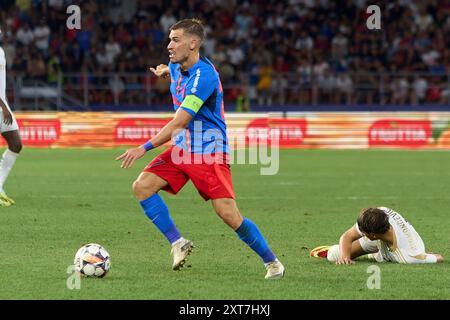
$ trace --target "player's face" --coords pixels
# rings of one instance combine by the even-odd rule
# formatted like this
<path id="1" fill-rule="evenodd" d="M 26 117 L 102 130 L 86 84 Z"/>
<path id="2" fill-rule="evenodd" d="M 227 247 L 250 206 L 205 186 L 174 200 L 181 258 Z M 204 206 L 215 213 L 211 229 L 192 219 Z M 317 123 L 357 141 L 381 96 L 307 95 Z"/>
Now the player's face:
<path id="1" fill-rule="evenodd" d="M 373 241 L 376 240 L 380 239 L 379 238 L 379 235 L 371 233 L 367 233 L 363 232 L 364 236 L 365 236 L 369 239 Z"/>
<path id="2" fill-rule="evenodd" d="M 177 29 L 175 30 L 171 30 L 169 37 L 170 41 L 167 47 L 169 52 L 169 56 L 170 62 L 175 63 L 180 63 L 185 62 L 191 52 L 190 46 L 191 48 L 191 37 L 185 34 L 183 29 Z"/>

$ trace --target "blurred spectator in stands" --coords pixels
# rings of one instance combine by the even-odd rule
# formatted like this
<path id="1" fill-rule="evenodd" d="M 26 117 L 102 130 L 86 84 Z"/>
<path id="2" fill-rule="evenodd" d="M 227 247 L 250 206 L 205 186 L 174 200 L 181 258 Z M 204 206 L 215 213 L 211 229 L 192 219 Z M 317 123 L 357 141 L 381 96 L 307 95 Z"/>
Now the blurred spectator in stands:
<path id="1" fill-rule="evenodd" d="M 273 99 L 274 103 L 282 105 L 286 103 L 287 88 L 289 83 L 288 81 L 290 70 L 289 66 L 282 55 L 278 55 L 275 60 L 272 68 L 273 72 L 272 89 L 273 95 Z"/>
<path id="2" fill-rule="evenodd" d="M 160 17 L 159 24 L 160 22 L 161 30 L 166 34 L 168 34 L 169 30 L 170 27 L 177 22 L 177 20 L 173 14 L 173 11 L 171 7 L 169 6 L 162 16 Z"/>
<path id="3" fill-rule="evenodd" d="M 100 49 L 97 53 L 96 56 L 96 60 L 100 67 L 104 67 L 112 65 L 113 61 L 113 57 L 109 54 L 108 54 L 106 50 L 105 45 L 101 45 Z"/>
<path id="4" fill-rule="evenodd" d="M 120 44 L 116 41 L 115 40 L 112 33 L 110 33 L 108 37 L 108 41 L 105 45 L 106 54 L 108 55 L 109 59 L 113 63 L 115 62 L 116 58 L 121 52 L 121 48 Z"/>
<path id="5" fill-rule="evenodd" d="M 427 30 L 434 22 L 433 16 L 428 13 L 427 10 L 427 4 L 424 2 L 420 3 L 418 3 L 417 9 L 417 13 L 415 14 L 414 21 L 418 27 L 420 31 Z"/>
<path id="6" fill-rule="evenodd" d="M 235 111 L 238 112 L 249 112 L 250 110 L 249 88 L 247 80 L 243 79 L 241 79 L 240 84 L 241 82 L 241 86 L 236 98 L 236 107 Z"/>
<path id="7" fill-rule="evenodd" d="M 348 51 L 348 38 L 344 36 L 343 32 L 339 32 L 333 39 L 332 41 L 331 58 L 335 60 L 339 60 L 343 58 L 347 55 Z"/>
<path id="8" fill-rule="evenodd" d="M 48 84 L 52 85 L 56 85 L 58 81 L 58 78 L 61 72 L 62 72 L 59 59 L 57 55 L 50 54 L 50 57 L 47 63 L 47 80 Z"/>
<path id="9" fill-rule="evenodd" d="M 82 28 L 82 29 L 77 31 L 76 36 L 76 40 L 78 43 L 83 53 L 86 54 L 91 48 L 91 43 L 93 36 L 93 32 L 90 30 L 86 28 Z"/>
<path id="10" fill-rule="evenodd" d="M 303 52 L 309 53 L 312 49 L 314 45 L 314 43 L 313 39 L 309 36 L 305 30 L 302 30 L 299 37 L 296 42 L 295 45 L 295 49 L 299 50 Z"/>
<path id="11" fill-rule="evenodd" d="M 49 45 L 50 29 L 46 23 L 46 19 L 40 19 L 39 24 L 34 28 L 33 33 L 34 38 L 35 46 L 40 50 L 44 57 L 47 57 Z"/>
<path id="12" fill-rule="evenodd" d="M 376 79 L 374 75 L 370 72 L 368 67 L 364 63 L 360 63 L 359 59 L 355 59 L 355 69 L 359 71 L 356 73 L 354 78 L 355 88 L 357 92 L 355 102 L 363 104 L 373 104 L 374 100 L 375 92 L 379 90 L 379 84 Z"/>
<path id="13" fill-rule="evenodd" d="M 353 103 L 353 95 L 354 91 L 352 78 L 347 74 L 345 73 L 339 73 L 336 79 L 336 85 L 337 91 L 335 97 L 334 103 L 339 104 L 344 103 L 348 105 Z"/>
<path id="14" fill-rule="evenodd" d="M 27 73 L 30 75 L 31 79 L 38 81 L 46 81 L 46 65 L 44 60 L 41 54 L 35 49 L 31 51 L 30 58 L 27 65 Z"/>
<path id="15" fill-rule="evenodd" d="M 442 89 L 441 96 L 441 98 L 440 103 L 446 105 L 450 104 L 450 86 L 448 83 L 445 87 L 445 84 Z"/>
<path id="16" fill-rule="evenodd" d="M 297 72 L 299 77 L 298 81 L 299 89 L 298 99 L 298 103 L 310 103 L 311 85 L 312 69 L 311 65 L 305 57 L 303 57 L 298 60 L 300 61 L 297 68 Z"/>
<path id="17" fill-rule="evenodd" d="M 49 7 L 58 11 L 61 10 L 64 4 L 64 0 L 48 0 L 48 5 Z"/>
<path id="18" fill-rule="evenodd" d="M 424 102 L 426 97 L 428 86 L 427 80 L 422 76 L 418 75 L 420 76 L 417 76 L 412 84 L 411 101 L 412 104 L 416 105 Z"/>
<path id="19" fill-rule="evenodd" d="M 426 94 L 426 102 L 433 103 L 437 103 L 441 102 L 442 98 L 442 90 L 441 85 L 439 79 L 439 77 L 431 77 L 430 80 Z"/>
<path id="20" fill-rule="evenodd" d="M 329 63 L 325 59 L 323 54 L 318 54 L 320 55 L 314 56 L 314 62 L 312 70 L 313 71 L 312 88 L 312 100 L 316 102 L 321 100 L 322 89 L 326 86 L 325 81 L 326 72 L 329 68 Z"/>
<path id="21" fill-rule="evenodd" d="M 257 86 L 259 82 L 259 73 L 260 63 L 261 59 L 260 56 L 255 56 L 257 57 L 252 56 L 252 58 L 248 63 L 247 61 L 246 65 L 248 76 L 248 80 L 245 82 L 248 83 L 248 91 L 247 89 L 248 95 L 249 103 L 252 104 L 256 103 L 257 97 Z"/>
<path id="22" fill-rule="evenodd" d="M 235 69 L 239 67 L 242 63 L 243 62 L 245 57 L 244 53 L 242 49 L 237 42 L 233 42 L 227 51 L 227 55 L 228 59 L 231 64 Z"/>
<path id="23" fill-rule="evenodd" d="M 261 65 L 259 69 L 259 81 L 257 85 L 258 99 L 258 105 L 272 105 L 272 93 L 271 89 L 272 85 L 272 67 L 270 62 L 267 58 L 263 60 Z"/>
<path id="24" fill-rule="evenodd" d="M 253 19 L 251 14 L 250 11 L 248 2 L 245 2 L 239 10 L 235 18 L 235 21 L 237 29 L 237 33 L 236 37 L 238 40 L 243 39 L 248 39 L 250 34 L 250 30 L 252 25 Z"/>
<path id="25" fill-rule="evenodd" d="M 442 60 L 443 59 L 437 58 L 429 65 L 429 70 L 432 76 L 433 75 L 444 75 L 446 71 L 446 68 Z"/>
<path id="26" fill-rule="evenodd" d="M 27 22 L 25 22 L 18 30 L 16 36 L 16 40 L 21 44 L 25 46 L 32 44 L 32 43 L 34 40 L 34 34 L 30 27 L 29 23 Z"/>
<path id="27" fill-rule="evenodd" d="M 27 67 L 28 63 L 29 54 L 25 47 L 20 46 L 16 48 L 16 57 L 14 60 L 12 67 L 16 75 L 21 76 L 25 76 L 26 73 L 28 69 Z"/>
<path id="28" fill-rule="evenodd" d="M 409 84 L 407 80 L 404 76 L 394 76 L 391 81 L 390 83 L 391 99 L 389 102 L 391 104 L 404 105 L 407 101 L 410 95 L 409 92 Z"/>
<path id="29" fill-rule="evenodd" d="M 337 80 L 333 72 L 332 72 L 329 68 L 324 70 L 324 74 L 323 75 L 318 83 L 319 90 L 321 97 L 320 95 L 321 102 L 326 103 L 333 103 L 337 98 L 336 99 L 337 90 L 336 92 L 337 84 Z"/>

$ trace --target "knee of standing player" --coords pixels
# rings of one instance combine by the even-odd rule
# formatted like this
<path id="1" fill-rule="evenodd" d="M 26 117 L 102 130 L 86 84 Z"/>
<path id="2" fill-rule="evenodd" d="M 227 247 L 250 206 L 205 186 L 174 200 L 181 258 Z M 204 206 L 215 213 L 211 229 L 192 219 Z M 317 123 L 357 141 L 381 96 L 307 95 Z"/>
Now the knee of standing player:
<path id="1" fill-rule="evenodd" d="M 18 154 L 22 149 L 23 146 L 22 145 L 21 141 L 17 141 L 19 142 L 15 142 L 8 146 L 8 147 L 10 150 L 11 151 Z"/>
<path id="2" fill-rule="evenodd" d="M 238 211 L 233 201 L 229 199 L 222 199 L 220 203 L 216 207 L 216 213 L 225 221 L 233 219 L 237 215 L 239 215 Z"/>

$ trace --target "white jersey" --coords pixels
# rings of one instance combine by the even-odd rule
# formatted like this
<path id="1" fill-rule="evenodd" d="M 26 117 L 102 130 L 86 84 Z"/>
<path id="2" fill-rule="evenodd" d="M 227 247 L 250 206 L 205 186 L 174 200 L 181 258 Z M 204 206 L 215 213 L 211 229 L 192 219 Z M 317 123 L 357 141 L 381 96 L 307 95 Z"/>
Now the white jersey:
<path id="1" fill-rule="evenodd" d="M 0 110 L 0 132 L 2 133 L 4 132 L 18 130 L 18 125 L 14 115 L 9 107 L 6 97 L 6 59 L 4 51 L 2 47 L 0 47 L 0 98 L 4 103 L 12 115 L 12 120 L 13 118 L 12 124 L 8 125 L 4 123 L 3 113 L 1 109 Z"/>
<path id="2" fill-rule="evenodd" d="M 6 99 L 6 60 L 4 51 L 2 47 L 0 47 L 0 97 L 5 103 Z"/>
<path id="3" fill-rule="evenodd" d="M 359 239 L 363 250 L 369 253 L 376 253 L 374 256 L 376 260 L 380 262 L 385 261 L 413 264 L 416 263 L 433 263 L 437 262 L 437 258 L 433 255 L 427 254 L 425 250 L 424 242 L 411 224 L 404 219 L 399 213 L 389 208 L 383 207 L 378 207 L 382 210 L 389 216 L 389 222 L 393 229 L 394 233 L 394 241 L 391 247 L 386 242 L 379 240 L 372 241 L 363 235 L 356 224 L 356 229 L 363 238 Z"/>

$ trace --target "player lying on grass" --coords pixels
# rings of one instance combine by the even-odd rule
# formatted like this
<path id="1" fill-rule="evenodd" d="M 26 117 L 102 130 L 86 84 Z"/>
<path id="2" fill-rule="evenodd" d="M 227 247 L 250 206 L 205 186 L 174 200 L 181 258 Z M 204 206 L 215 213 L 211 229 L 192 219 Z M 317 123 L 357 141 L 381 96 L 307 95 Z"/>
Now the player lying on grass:
<path id="1" fill-rule="evenodd" d="M 360 214 L 355 225 L 350 228 L 340 237 L 339 244 L 331 246 L 321 246 L 314 249 L 310 252 L 310 256 L 315 257 L 325 258 L 329 261 L 338 264 L 353 264 L 355 258 L 365 255 L 370 259 L 374 259 L 378 262 L 392 262 L 414 264 L 443 262 L 443 258 L 440 254 L 426 253 L 423 241 L 412 225 L 405 220 L 400 214 L 391 209 L 383 207 L 364 209 Z"/>

